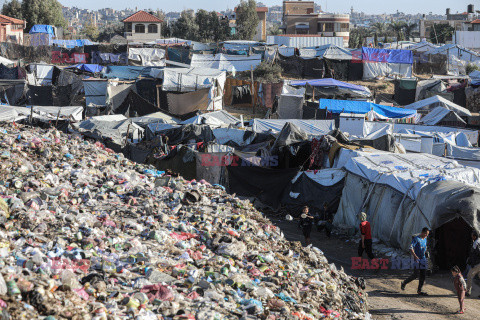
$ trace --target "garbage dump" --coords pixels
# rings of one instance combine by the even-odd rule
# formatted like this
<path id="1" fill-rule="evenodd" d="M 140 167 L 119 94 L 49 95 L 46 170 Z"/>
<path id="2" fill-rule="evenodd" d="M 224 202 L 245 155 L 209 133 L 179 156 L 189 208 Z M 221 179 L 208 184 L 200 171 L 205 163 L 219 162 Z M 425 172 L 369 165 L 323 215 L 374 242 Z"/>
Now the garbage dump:
<path id="1" fill-rule="evenodd" d="M 187 181 L 180 177 L 169 176 L 150 167 L 134 163 L 100 144 L 85 140 L 78 134 L 67 135 L 52 129 L 32 128 L 15 124 L 4 124 L 0 129 L 0 196 L 0 297 L 1 319 L 139 319 L 369 319 L 364 279 L 350 277 L 330 263 L 318 248 L 302 247 L 300 243 L 285 240 L 281 231 L 246 201 L 227 194 L 222 186 L 209 184 L 204 181 Z"/>

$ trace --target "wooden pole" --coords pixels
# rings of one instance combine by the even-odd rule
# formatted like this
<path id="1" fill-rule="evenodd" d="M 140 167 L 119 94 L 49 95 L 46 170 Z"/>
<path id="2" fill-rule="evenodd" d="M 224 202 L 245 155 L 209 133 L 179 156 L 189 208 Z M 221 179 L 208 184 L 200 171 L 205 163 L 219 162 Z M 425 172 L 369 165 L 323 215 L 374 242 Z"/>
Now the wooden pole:
<path id="1" fill-rule="evenodd" d="M 129 123 L 128 127 L 127 128 L 127 132 L 124 145 L 125 146 L 127 145 L 129 134 L 131 124 Z"/>
<path id="2" fill-rule="evenodd" d="M 255 88 L 254 83 L 253 70 L 253 66 L 251 66 L 251 88 L 252 102 L 253 110 L 253 114 L 255 114 Z"/>
<path id="3" fill-rule="evenodd" d="M 30 119 L 30 123 L 32 126 L 33 122 L 33 106 L 31 106 Z"/>
<path id="4" fill-rule="evenodd" d="M 61 109 L 60 108 L 57 114 L 55 125 L 55 127 L 57 127 L 60 114 Z"/>
<path id="5" fill-rule="evenodd" d="M 160 109 L 160 94 L 159 92 L 161 91 L 159 91 L 161 87 L 161 85 L 157 85 L 156 87 L 157 99 L 157 108 Z"/>

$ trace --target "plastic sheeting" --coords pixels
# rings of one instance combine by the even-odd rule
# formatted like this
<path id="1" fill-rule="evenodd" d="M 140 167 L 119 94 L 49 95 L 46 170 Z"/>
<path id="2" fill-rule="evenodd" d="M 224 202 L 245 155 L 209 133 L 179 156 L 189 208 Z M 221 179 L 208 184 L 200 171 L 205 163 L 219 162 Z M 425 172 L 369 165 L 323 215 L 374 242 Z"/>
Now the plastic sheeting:
<path id="1" fill-rule="evenodd" d="M 254 132 L 259 133 L 266 133 L 270 132 L 275 133 L 279 133 L 287 122 L 293 123 L 297 127 L 301 129 L 310 135 L 315 136 L 319 136 L 327 134 L 335 129 L 335 120 L 298 120 L 290 119 L 292 120 L 272 119 L 254 119 L 252 124 L 252 128 Z"/>
<path id="2" fill-rule="evenodd" d="M 50 65 L 45 65 L 38 64 L 34 65 L 30 65 L 30 69 L 31 68 L 33 67 L 35 75 L 37 82 L 38 85 L 50 85 L 52 82 L 53 72 L 54 66 Z"/>
<path id="3" fill-rule="evenodd" d="M 116 110 L 124 101 L 131 91 L 136 92 L 136 88 L 135 84 L 123 84 L 115 82 L 109 82 L 107 86 L 106 104 L 111 106 L 112 110 Z"/>
<path id="4" fill-rule="evenodd" d="M 319 103 L 319 109 L 326 109 L 330 112 L 335 113 L 342 113 L 365 114 L 369 113 L 370 111 L 374 111 L 381 119 L 388 118 L 410 118 L 416 116 L 416 110 L 411 110 L 393 107 L 376 104 L 370 102 L 362 101 L 340 100 L 325 99 L 321 99 Z"/>
<path id="5" fill-rule="evenodd" d="M 478 131 L 474 130 L 441 126 L 432 126 L 422 125 L 408 124 L 404 124 L 396 123 L 393 129 L 394 133 L 403 133 L 407 130 L 411 130 L 412 133 L 424 132 L 425 133 L 432 134 L 441 133 L 445 134 L 462 133 L 466 136 L 472 145 L 476 145 L 478 142 Z"/>
<path id="6" fill-rule="evenodd" d="M 198 115 L 180 123 L 183 124 L 198 124 L 196 125 L 204 124 L 208 124 L 212 126 L 223 127 L 221 126 L 237 125 L 240 121 L 239 119 L 229 114 L 228 112 L 222 110 Z"/>
<path id="7" fill-rule="evenodd" d="M 255 54 L 248 56 L 244 56 L 228 55 L 221 53 L 214 55 L 207 55 L 193 54 L 191 64 L 192 67 L 197 67 L 217 69 L 230 72 L 237 71 L 248 71 L 252 68 L 256 68 L 261 62 L 262 58 L 261 54 Z"/>
<path id="8" fill-rule="evenodd" d="M 54 27 L 51 25 L 35 25 L 30 29 L 29 34 L 43 33 L 48 34 L 52 36 L 55 36 Z"/>
<path id="9" fill-rule="evenodd" d="M 460 116 L 471 116 L 471 112 L 467 109 L 456 104 L 440 96 L 436 95 L 431 97 L 408 105 L 403 108 L 409 109 L 420 110 L 424 111 L 431 110 L 437 107 L 442 107 L 446 109 L 451 110 L 458 114 Z"/>
<path id="10" fill-rule="evenodd" d="M 412 64 L 395 63 L 373 62 L 367 62 L 363 61 L 363 80 L 369 80 L 374 79 L 380 77 L 398 77 L 411 78 L 413 74 L 412 73 Z"/>
<path id="11" fill-rule="evenodd" d="M 72 68 L 79 69 L 77 70 L 85 71 L 93 73 L 97 73 L 102 71 L 104 67 L 97 64 L 78 64 L 76 65 L 75 65 L 67 67 L 67 69 Z"/>
<path id="12" fill-rule="evenodd" d="M 304 96 L 300 95 L 282 94 L 279 98 L 277 112 L 279 119 L 302 119 L 303 114 L 303 110 Z"/>
<path id="13" fill-rule="evenodd" d="M 233 128 L 217 128 L 212 130 L 215 137 L 217 143 L 224 145 L 228 143 L 228 142 L 232 142 L 239 146 L 243 146 L 248 145 L 252 142 L 256 135 L 251 134 L 246 137 L 247 133 L 245 130 Z"/>
<path id="14" fill-rule="evenodd" d="M 143 66 L 165 66 L 165 50 L 161 49 L 153 48 L 129 48 L 128 58 L 139 63 Z"/>
<path id="15" fill-rule="evenodd" d="M 107 89 L 108 81 L 104 80 L 84 80 L 83 82 L 85 94 L 86 102 L 87 106 L 91 104 L 98 105 L 106 105 Z"/>
<path id="16" fill-rule="evenodd" d="M 212 87 L 217 82 L 222 92 L 225 85 L 226 77 L 226 72 L 217 69 L 201 68 L 166 68 L 163 72 L 163 91 L 189 92 Z"/>
<path id="17" fill-rule="evenodd" d="M 455 112 L 446 108 L 442 107 L 439 106 L 434 109 L 428 113 L 428 114 L 421 118 L 420 123 L 427 125 L 435 125 L 440 123 L 441 122 L 445 121 L 452 122 L 452 121 L 466 124 L 464 120 L 459 117 Z"/>

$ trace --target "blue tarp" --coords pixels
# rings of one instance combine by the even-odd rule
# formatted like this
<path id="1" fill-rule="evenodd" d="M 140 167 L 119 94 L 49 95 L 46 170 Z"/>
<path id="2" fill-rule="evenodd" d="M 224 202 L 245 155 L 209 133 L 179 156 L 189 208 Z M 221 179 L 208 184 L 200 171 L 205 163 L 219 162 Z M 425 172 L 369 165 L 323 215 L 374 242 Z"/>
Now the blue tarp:
<path id="1" fill-rule="evenodd" d="M 391 118 L 406 118 L 414 116 L 416 114 L 416 110 L 405 109 L 396 107 L 386 106 L 364 101 L 337 100 L 327 99 L 320 99 L 319 106 L 320 109 L 326 109 L 330 112 L 338 114 L 338 113 L 342 113 L 365 114 L 372 110 L 378 114 L 384 117 Z"/>
<path id="2" fill-rule="evenodd" d="M 53 39 L 52 44 L 60 47 L 68 48 L 69 49 L 77 47 L 82 47 L 86 45 L 91 45 L 95 44 L 93 43 L 88 39 L 80 39 L 76 40 L 54 40 Z"/>
<path id="3" fill-rule="evenodd" d="M 362 50 L 362 60 L 365 62 L 375 62 L 392 63 L 409 64 L 413 64 L 413 52 L 410 50 L 385 49 L 377 49 L 373 48 L 363 47 Z"/>
<path id="4" fill-rule="evenodd" d="M 164 69 L 162 68 L 151 67 L 135 66 L 107 66 L 104 74 L 106 78 L 117 78 L 123 80 L 132 80 L 136 79 L 140 76 L 145 77 L 151 77 L 150 73 L 152 69 Z"/>
<path id="5" fill-rule="evenodd" d="M 75 65 L 67 67 L 68 68 L 75 68 L 84 71 L 95 73 L 100 72 L 103 70 L 103 66 L 102 66 L 95 64 L 79 64 Z"/>
<path id="6" fill-rule="evenodd" d="M 304 86 L 307 84 L 314 87 L 336 87 L 349 89 L 368 92 L 368 91 L 369 90 L 362 86 L 348 83 L 340 81 L 330 78 L 325 78 L 325 79 L 303 80 L 299 80 L 291 81 L 289 84 L 292 86 Z"/>
<path id="7" fill-rule="evenodd" d="M 50 34 L 48 35 L 54 36 L 54 27 L 50 25 L 34 25 L 30 30 L 29 32 L 30 34 L 43 33 Z"/>

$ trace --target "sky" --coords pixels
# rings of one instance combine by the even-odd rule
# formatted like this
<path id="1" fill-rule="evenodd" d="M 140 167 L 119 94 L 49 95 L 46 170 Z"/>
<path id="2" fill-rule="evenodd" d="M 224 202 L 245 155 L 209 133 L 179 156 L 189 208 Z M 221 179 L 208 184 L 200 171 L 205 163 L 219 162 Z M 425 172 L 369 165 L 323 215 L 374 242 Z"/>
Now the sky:
<path id="1" fill-rule="evenodd" d="M 390 13 L 394 13 L 398 10 L 407 13 L 424 13 L 445 14 L 445 9 L 450 7 L 452 13 L 461 12 L 466 11 L 467 5 L 471 3 L 476 4 L 476 10 L 480 10 L 480 6 L 477 1 L 469 0 L 457 0 L 453 1 L 449 0 L 391 0 L 323 0 L 315 2 L 325 11 L 337 13 L 348 13 L 353 5 L 354 10 L 373 14 Z M 181 11 L 184 9 L 201 9 L 221 11 L 228 8 L 232 10 L 239 2 L 239 0 L 146 0 L 139 1 L 131 0 L 84 0 L 80 1 L 76 0 L 59 0 L 62 5 L 90 9 L 98 9 L 108 7 L 116 9 L 133 8 L 150 8 L 155 10 L 158 8 L 166 12 L 173 11 Z M 268 6 L 277 5 L 281 5 L 283 0 L 264 0 L 259 2 L 261 2 Z"/>

